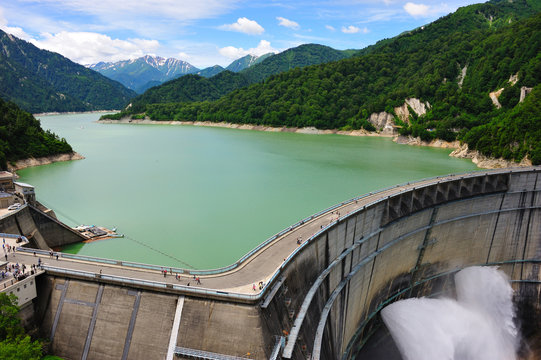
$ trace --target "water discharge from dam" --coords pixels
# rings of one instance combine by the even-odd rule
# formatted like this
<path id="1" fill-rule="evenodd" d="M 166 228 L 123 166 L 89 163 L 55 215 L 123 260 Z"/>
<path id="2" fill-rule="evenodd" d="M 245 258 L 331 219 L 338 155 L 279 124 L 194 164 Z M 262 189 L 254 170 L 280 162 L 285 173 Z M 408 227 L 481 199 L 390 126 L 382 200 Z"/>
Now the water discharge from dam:
<path id="1" fill-rule="evenodd" d="M 395 302 L 382 310 L 382 317 L 404 359 L 409 360 L 515 360 L 519 341 L 518 332 L 513 321 L 515 314 L 512 300 L 513 291 L 505 274 L 493 267 L 469 267 L 455 274 L 456 300 L 445 298 L 436 299 L 422 298 L 413 298 Z"/>

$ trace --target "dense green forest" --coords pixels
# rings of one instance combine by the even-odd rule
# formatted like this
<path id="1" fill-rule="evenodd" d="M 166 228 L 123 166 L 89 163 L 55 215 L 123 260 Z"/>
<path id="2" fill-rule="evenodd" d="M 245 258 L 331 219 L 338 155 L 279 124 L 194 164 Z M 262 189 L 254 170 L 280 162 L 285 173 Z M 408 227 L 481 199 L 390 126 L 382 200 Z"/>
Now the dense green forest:
<path id="1" fill-rule="evenodd" d="M 19 39 L 0 30 L 0 96 L 4 99 L 15 103 L 25 110 L 35 113 L 40 112 L 54 112 L 83 111 L 105 109 L 120 109 L 136 94 L 119 83 L 81 65 L 75 63 L 59 54 L 39 49 L 26 41 Z"/>
<path id="2" fill-rule="evenodd" d="M 18 316 L 19 308 L 16 304 L 16 296 L 12 294 L 0 293 L 0 358 L 7 360 L 15 359 L 37 360 L 41 359 L 43 354 L 43 343 L 37 340 L 33 340 L 25 333 Z"/>
<path id="3" fill-rule="evenodd" d="M 71 147 L 64 139 L 60 139 L 57 135 L 49 131 L 45 131 L 40 127 L 40 122 L 29 113 L 22 110 L 15 104 L 0 99 L 0 169 L 6 169 L 7 163 L 21 159 L 33 157 L 40 157 L 66 153 L 70 153 L 73 151 Z"/>
<path id="4" fill-rule="evenodd" d="M 322 129 L 347 129 L 370 128 L 367 118 L 372 113 L 384 111 L 393 113 L 394 107 L 402 105 L 406 98 L 414 97 L 430 103 L 431 107 L 426 115 L 419 117 L 413 115 L 408 123 L 396 122 L 403 127 L 399 131 L 428 140 L 435 138 L 466 141 L 472 147 L 487 155 L 519 160 L 527 154 L 536 165 L 541 161 L 539 132 L 540 122 L 527 118 L 539 102 L 537 87 L 529 97 L 528 102 L 517 105 L 521 86 L 534 87 L 541 83 L 541 26 L 540 1 L 519 0 L 512 2 L 496 0 L 483 4 L 467 6 L 428 25 L 380 42 L 354 57 L 326 64 L 295 69 L 269 77 L 262 84 L 255 84 L 232 92 L 215 101 L 150 103 L 135 107 L 116 117 L 139 113 L 156 120 L 191 120 L 301 127 L 312 126 Z M 501 97 L 503 108 L 497 109 L 492 103 L 488 94 L 500 88 L 506 88 Z M 528 127 L 520 131 L 502 130 L 505 125 L 513 122 Z M 467 71 L 461 86 L 457 80 L 463 68 Z M 518 73 L 518 82 L 512 86 L 508 79 Z"/>
<path id="5" fill-rule="evenodd" d="M 349 57 L 355 53 L 354 51 L 344 51 L 336 50 L 326 46 L 314 44 L 305 44 L 285 51 L 275 55 L 263 57 L 263 60 L 237 73 L 230 71 L 224 71 L 221 67 L 219 73 L 210 77 L 206 74 L 199 72 L 195 75 L 186 75 L 150 89 L 143 94 L 135 98 L 131 101 L 133 113 L 144 111 L 146 105 L 154 103 L 185 102 L 215 100 L 233 91 L 264 80 L 270 76 L 296 68 L 325 63 L 342 59 Z"/>

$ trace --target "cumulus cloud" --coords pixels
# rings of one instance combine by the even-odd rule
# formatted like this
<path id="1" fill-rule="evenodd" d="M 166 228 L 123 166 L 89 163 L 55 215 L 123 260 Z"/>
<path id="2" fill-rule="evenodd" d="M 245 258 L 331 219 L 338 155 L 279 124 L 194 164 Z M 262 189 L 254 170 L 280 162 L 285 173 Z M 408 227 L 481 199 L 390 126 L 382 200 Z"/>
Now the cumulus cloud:
<path id="1" fill-rule="evenodd" d="M 342 26 L 341 30 L 342 32 L 348 34 L 352 34 L 359 33 L 361 32 L 365 34 L 369 32 L 368 28 L 364 27 L 365 28 L 361 28 L 351 25 L 347 27 Z"/>
<path id="2" fill-rule="evenodd" d="M 329 25 L 325 25 L 325 28 L 331 31 L 336 31 L 336 30 L 333 26 Z"/>
<path id="3" fill-rule="evenodd" d="M 249 55 L 253 55 L 260 56 L 269 53 L 278 53 L 279 51 L 271 46 L 270 42 L 265 40 L 261 40 L 257 47 L 249 49 L 238 48 L 232 47 L 234 46 L 229 46 L 219 49 L 219 53 L 223 56 L 228 58 L 232 60 L 235 60 L 244 56 Z"/>
<path id="4" fill-rule="evenodd" d="M 109 38 L 109 36 L 97 33 L 87 32 L 69 32 L 64 31 L 54 34 L 44 33 L 39 40 L 34 39 L 30 40 L 37 47 L 62 54 L 66 57 L 75 62 L 83 64 L 91 64 L 103 61 L 115 62 L 121 60 L 137 58 L 149 54 L 155 53 L 160 46 L 158 40 L 134 39 L 122 40 Z"/>
<path id="5" fill-rule="evenodd" d="M 297 22 L 281 17 L 280 17 L 275 18 L 279 21 L 279 25 L 282 26 L 293 29 L 293 30 L 297 30 L 301 27 L 300 26 Z"/>
<path id="6" fill-rule="evenodd" d="M 264 28 L 255 21 L 244 17 L 238 19 L 236 23 L 230 24 L 221 25 L 220 29 L 224 30 L 233 31 L 254 35 L 260 34 L 264 32 Z"/>
<path id="7" fill-rule="evenodd" d="M 20 38 L 25 40 L 29 40 L 32 38 L 20 27 L 12 27 L 8 26 L 8 22 L 4 16 L 2 7 L 1 9 L 0 7 L 0 29 L 9 34 L 11 34 L 18 38 Z"/>
<path id="8" fill-rule="evenodd" d="M 406 12 L 411 15 L 415 17 L 419 17 L 428 16 L 430 13 L 430 7 L 426 5 L 422 4 L 418 4 L 410 2 L 408 2 L 403 7 Z"/>

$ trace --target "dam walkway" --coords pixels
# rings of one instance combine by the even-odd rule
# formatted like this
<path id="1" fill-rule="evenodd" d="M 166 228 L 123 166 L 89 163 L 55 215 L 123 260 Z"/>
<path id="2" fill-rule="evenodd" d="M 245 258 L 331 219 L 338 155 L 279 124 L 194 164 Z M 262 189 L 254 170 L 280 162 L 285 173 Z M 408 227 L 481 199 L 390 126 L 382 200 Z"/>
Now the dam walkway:
<path id="1" fill-rule="evenodd" d="M 234 264 L 221 269 L 211 270 L 192 270 L 106 259 L 56 252 L 51 256 L 49 251 L 21 248 L 15 253 L 9 255 L 9 261 L 27 264 L 37 264 L 39 258 L 43 269 L 48 273 L 115 284 L 152 289 L 166 292 L 197 295 L 213 298 L 225 298 L 242 302 L 253 302 L 261 300 L 261 296 L 274 281 L 280 277 L 281 270 L 288 261 L 292 257 L 308 242 L 320 232 L 335 225 L 352 213 L 359 211 L 375 203 L 409 191 L 449 181 L 481 176 L 483 172 L 471 173 L 438 177 L 399 185 L 349 200 L 313 215 L 285 229 L 257 247 Z M 488 174 L 509 173 L 509 169 L 486 172 Z M 168 272 L 164 277 L 163 269 Z"/>

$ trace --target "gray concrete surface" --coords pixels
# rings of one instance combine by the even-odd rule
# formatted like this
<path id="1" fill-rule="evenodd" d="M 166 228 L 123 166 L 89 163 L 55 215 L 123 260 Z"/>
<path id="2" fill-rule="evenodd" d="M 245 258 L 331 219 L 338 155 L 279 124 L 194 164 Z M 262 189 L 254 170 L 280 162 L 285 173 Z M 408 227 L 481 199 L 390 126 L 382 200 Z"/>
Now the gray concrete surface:
<path id="1" fill-rule="evenodd" d="M 513 172 L 489 172 L 466 178 L 452 177 L 397 187 L 343 206 L 339 209 L 342 220 L 325 230 L 305 245 L 285 264 L 284 259 L 297 249 L 296 238 L 307 239 L 338 216 L 333 213 L 327 213 L 277 239 L 232 272 L 202 278 L 203 284 L 197 287 L 233 293 L 254 294 L 251 284 L 268 280 L 277 270 L 285 279 L 266 309 L 260 309 L 257 303 L 240 305 L 233 295 L 226 295 L 220 300 L 191 292 L 194 279 L 185 275 L 179 283 L 191 282 L 192 287 L 179 290 L 154 288 L 164 294 L 153 293 L 151 288 L 141 287 L 141 303 L 137 315 L 128 358 L 164 358 L 167 348 L 179 292 L 186 296 L 177 342 L 178 346 L 258 359 L 266 359 L 271 354 L 274 335 L 286 335 L 292 351 L 289 357 L 296 359 L 306 358 L 319 351 L 321 359 L 349 358 L 360 351 L 360 346 L 381 330 L 378 312 L 384 304 L 403 297 L 453 292 L 452 272 L 466 266 L 499 263 L 512 280 L 517 293 L 517 305 L 528 339 L 536 336 L 535 326 L 528 326 L 541 320 L 539 261 L 541 257 L 541 179 L 538 168 Z M 59 355 L 69 358 L 79 355 L 80 344 L 67 350 L 63 337 L 69 337 L 67 330 L 83 338 L 87 336 L 90 321 L 87 306 L 67 302 L 63 307 L 54 341 L 55 349 L 61 349 Z M 174 277 L 164 278 L 158 271 L 143 271 L 115 265 L 107 265 L 43 257 L 44 262 L 56 267 L 129 277 L 178 284 Z M 133 300 L 128 296 L 119 301 L 116 307 L 106 306 L 98 308 L 96 328 L 105 326 L 106 315 L 100 313 L 108 308 L 120 315 L 109 332 L 117 334 L 118 341 L 123 344 L 126 324 L 133 308 Z M 90 302 L 98 283 L 105 284 L 104 294 L 114 285 L 97 276 L 90 281 L 71 280 L 66 298 Z M 58 307 L 60 289 L 53 289 L 47 312 L 54 313 Z M 93 349 L 104 349 L 107 339 L 98 339 L 95 331 L 89 357 L 97 356 Z M 306 315 L 298 331 L 298 337 L 293 339 L 294 321 L 305 306 Z M 316 288 L 310 289 L 316 280 L 328 268 L 328 273 Z M 50 327 L 54 315 L 44 315 L 44 328 Z M 330 308 L 328 319 L 320 317 L 325 306 Z M 320 335 L 322 340 L 320 348 L 314 349 L 315 340 Z M 348 253 L 334 266 L 330 266 L 344 251 Z M 75 289 L 80 288 L 78 296 L 69 291 L 73 281 Z M 312 300 L 305 304 L 309 291 L 314 293 Z M 322 333 L 316 329 L 322 320 L 324 325 Z M 330 295 L 336 290 L 340 292 L 334 298 Z M 82 309 L 78 314 L 74 305 Z"/>

